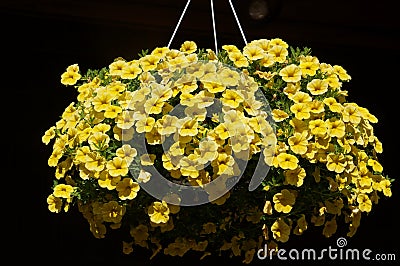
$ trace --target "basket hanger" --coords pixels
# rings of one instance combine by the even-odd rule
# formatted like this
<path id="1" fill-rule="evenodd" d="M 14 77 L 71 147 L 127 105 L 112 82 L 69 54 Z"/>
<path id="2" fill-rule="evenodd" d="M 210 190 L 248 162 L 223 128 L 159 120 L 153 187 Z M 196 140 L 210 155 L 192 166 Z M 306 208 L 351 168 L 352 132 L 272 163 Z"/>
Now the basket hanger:
<path id="1" fill-rule="evenodd" d="M 210 0 L 211 8 L 211 14 L 213 29 L 214 41 L 215 49 L 215 53 L 218 54 L 218 46 L 216 30 L 214 7 L 213 0 Z M 180 17 L 167 46 L 169 49 L 172 42 L 179 27 L 184 16 L 191 1 L 192 0 L 188 0 L 182 12 Z M 240 23 L 234 7 L 231 0 L 228 0 L 229 3 L 238 26 L 244 42 L 247 46 L 247 41 L 244 33 Z"/>

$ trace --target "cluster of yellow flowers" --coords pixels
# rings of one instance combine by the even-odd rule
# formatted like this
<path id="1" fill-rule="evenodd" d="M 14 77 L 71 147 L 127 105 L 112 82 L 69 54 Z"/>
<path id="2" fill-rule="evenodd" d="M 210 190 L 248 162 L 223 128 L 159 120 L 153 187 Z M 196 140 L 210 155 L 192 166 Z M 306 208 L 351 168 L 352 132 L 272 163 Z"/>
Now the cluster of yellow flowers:
<path id="1" fill-rule="evenodd" d="M 320 226 L 324 237 L 331 237 L 341 224 L 347 224 L 349 238 L 355 234 L 363 214 L 371 211 L 381 195 L 391 197 L 391 179 L 385 176 L 377 155 L 382 152 L 382 144 L 374 134 L 373 125 L 379 120 L 365 108 L 346 100 L 347 91 L 342 89 L 342 84 L 352 79 L 341 66 L 323 63 L 307 48 L 295 49 L 279 38 L 254 40 L 241 50 L 233 45 L 224 45 L 218 53 L 198 48 L 195 42 L 186 41 L 177 50 L 159 46 L 150 52 L 144 50 L 136 60 L 115 59 L 108 67 L 98 70 L 89 70 L 82 76 L 78 64 L 70 65 L 61 76 L 61 83 L 78 89 L 77 102 L 73 102 L 66 108 L 61 117 L 42 137 L 43 143 L 48 144 L 53 140 L 53 149 L 48 161 L 49 166 L 56 167 L 54 185 L 47 201 L 49 210 L 54 213 L 67 212 L 75 203 L 89 223 L 91 231 L 96 238 L 104 238 L 108 229 L 126 230 L 127 235 L 123 242 L 123 253 L 130 254 L 136 245 L 152 250 L 154 256 L 160 252 L 174 256 L 182 256 L 190 250 L 199 251 L 203 257 L 211 254 L 243 256 L 243 263 L 250 263 L 258 249 L 266 242 L 269 249 L 276 249 L 279 242 L 287 242 L 291 234 L 301 235 L 311 226 Z M 166 193 L 163 198 L 155 198 L 142 188 L 156 177 L 152 169 L 156 169 L 166 179 L 175 184 L 204 188 L 209 203 L 192 206 L 179 204 L 183 199 L 179 193 Z M 249 183 L 258 163 L 264 164 L 268 173 L 257 188 L 249 192 Z M 140 144 L 140 139 L 144 140 L 145 150 Z"/>

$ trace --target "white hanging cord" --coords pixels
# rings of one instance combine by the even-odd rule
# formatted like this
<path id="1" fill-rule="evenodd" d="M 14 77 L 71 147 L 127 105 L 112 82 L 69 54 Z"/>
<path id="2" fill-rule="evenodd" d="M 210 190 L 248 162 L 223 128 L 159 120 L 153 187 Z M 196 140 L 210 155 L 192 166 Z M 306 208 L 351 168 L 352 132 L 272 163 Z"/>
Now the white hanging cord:
<path id="1" fill-rule="evenodd" d="M 229 3 L 231 7 L 233 13 L 237 23 L 243 39 L 246 45 L 247 45 L 247 41 L 243 31 L 240 23 L 236 13 L 233 5 L 231 0 L 229 0 Z"/>
<path id="2" fill-rule="evenodd" d="M 171 37 L 167 47 L 170 48 L 170 46 L 174 37 L 181 22 L 183 18 L 183 16 L 184 16 L 189 5 L 191 0 L 188 0 L 184 9 L 179 20 Z"/>
<path id="3" fill-rule="evenodd" d="M 215 50 L 216 55 L 218 55 L 218 46 L 217 42 L 216 29 L 215 20 L 214 11 L 213 0 L 211 0 L 211 6 L 212 18 L 213 32 L 214 36 Z"/>

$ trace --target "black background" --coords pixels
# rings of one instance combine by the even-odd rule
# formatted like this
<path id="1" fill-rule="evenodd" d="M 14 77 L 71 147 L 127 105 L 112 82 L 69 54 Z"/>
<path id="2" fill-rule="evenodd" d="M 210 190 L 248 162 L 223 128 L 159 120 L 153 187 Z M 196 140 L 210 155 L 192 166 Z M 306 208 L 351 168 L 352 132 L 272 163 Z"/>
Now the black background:
<path id="1" fill-rule="evenodd" d="M 68 65 L 78 63 L 82 71 L 107 66 L 114 58 L 121 56 L 127 59 L 134 59 L 141 50 L 166 46 L 186 1 L 177 1 L 169 5 L 163 1 L 136 1 L 142 6 L 149 5 L 154 12 L 153 17 L 135 9 L 135 1 L 98 1 L 98 6 L 92 1 L 65 1 L 4 1 L 0 6 L 1 15 L 2 71 L 3 110 L 2 139 L 6 145 L 2 153 L 6 159 L 2 187 L 4 191 L 3 204 L 7 210 L 2 213 L 4 235 L 11 236 L 6 242 L 8 253 L 16 264 L 20 259 L 33 264 L 50 265 L 161 265 L 165 263 L 181 263 L 195 265 L 222 264 L 239 265 L 241 260 L 207 257 L 201 262 L 196 255 L 181 259 L 159 255 L 150 263 L 145 261 L 149 255 L 148 251 L 137 248 L 134 256 L 121 256 L 121 243 L 113 238 L 95 239 L 90 232 L 86 220 L 74 209 L 68 213 L 53 214 L 47 210 L 46 196 L 50 193 L 54 169 L 47 166 L 47 160 L 51 152 L 51 146 L 45 146 L 41 141 L 42 134 L 56 122 L 65 108 L 77 95 L 73 88 L 65 87 L 60 84 L 60 76 Z M 311 47 L 314 55 L 324 62 L 343 66 L 352 77 L 351 82 L 344 85 L 349 92 L 349 100 L 368 108 L 380 121 L 375 127 L 375 133 L 383 144 L 384 152 L 380 158 L 387 175 L 397 179 L 400 159 L 398 129 L 400 108 L 398 94 L 400 89 L 399 34 L 399 20 L 392 1 L 338 1 L 328 4 L 323 1 L 284 1 L 281 12 L 269 20 L 252 22 L 246 15 L 244 1 L 237 1 L 238 13 L 242 19 L 243 29 L 249 39 L 280 37 L 291 45 Z M 391 198 L 383 198 L 367 217 L 363 218 L 357 234 L 348 241 L 347 248 L 370 249 L 375 253 L 394 253 L 400 261 L 398 219 L 399 185 L 397 180 L 393 185 Z M 209 14 L 207 1 L 197 1 L 198 9 L 189 9 L 172 44 L 172 48 L 177 48 L 185 40 L 194 40 L 203 48 L 214 48 L 210 18 L 198 19 L 204 14 Z M 243 48 L 243 41 L 228 7 L 216 5 L 216 22 L 220 28 L 218 44 L 233 44 Z M 319 231 L 311 231 L 299 238 L 293 235 L 287 248 L 321 248 L 335 247 L 338 235 L 326 240 Z M 254 264 L 265 265 L 274 263 L 281 266 L 282 261 L 259 261 L 255 257 Z M 125 7 L 130 9 L 120 16 L 114 7 L 121 11 Z M 337 260 L 332 261 L 326 260 L 328 264 L 345 263 Z M 376 264 L 390 265 L 388 261 Z M 167 15 L 163 14 L 163 9 L 168 10 Z M 102 19 L 102 14 L 110 14 Z"/>

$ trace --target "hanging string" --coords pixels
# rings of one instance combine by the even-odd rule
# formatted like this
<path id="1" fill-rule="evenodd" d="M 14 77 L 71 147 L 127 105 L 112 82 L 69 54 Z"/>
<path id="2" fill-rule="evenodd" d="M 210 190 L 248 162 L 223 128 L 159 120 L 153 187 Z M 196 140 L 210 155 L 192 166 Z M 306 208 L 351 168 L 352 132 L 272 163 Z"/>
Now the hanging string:
<path id="1" fill-rule="evenodd" d="M 218 55 L 218 46 L 217 42 L 216 29 L 215 20 L 214 11 L 213 0 L 211 0 L 211 6 L 212 18 L 213 32 L 214 36 L 215 50 L 215 54 Z"/>
<path id="2" fill-rule="evenodd" d="M 229 3 L 230 5 L 235 18 L 240 31 L 243 39 L 246 45 L 247 45 L 247 41 L 243 31 L 240 23 L 236 13 L 233 5 L 231 0 L 229 0 Z"/>
<path id="3" fill-rule="evenodd" d="M 189 5 L 191 0 L 188 0 L 184 9 L 179 20 L 171 37 L 167 47 L 170 48 L 170 46 L 180 24 L 184 16 Z"/>
<path id="4" fill-rule="evenodd" d="M 188 0 L 181 15 L 172 35 L 167 46 L 169 49 L 183 18 L 189 5 L 191 0 Z M 211 4 L 212 20 L 214 39 L 215 49 L 215 53 L 218 54 L 218 47 L 216 31 L 215 19 L 214 10 L 213 0 L 211 0 Z M 237 24 L 239 28 L 240 32 L 245 43 L 247 46 L 247 41 L 240 23 L 234 7 L 231 0 L 228 0 L 234 16 Z"/>

